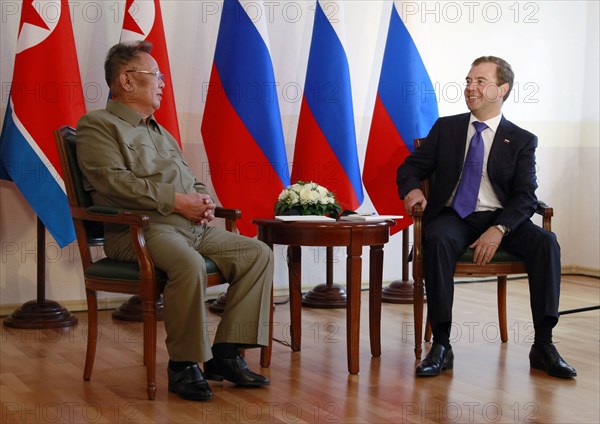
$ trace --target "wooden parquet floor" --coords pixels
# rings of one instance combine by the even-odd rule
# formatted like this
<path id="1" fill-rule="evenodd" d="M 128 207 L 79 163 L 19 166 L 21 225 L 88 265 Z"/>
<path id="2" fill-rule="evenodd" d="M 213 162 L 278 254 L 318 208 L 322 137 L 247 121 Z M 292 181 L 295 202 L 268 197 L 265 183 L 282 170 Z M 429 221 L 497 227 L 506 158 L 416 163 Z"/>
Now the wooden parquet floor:
<path id="1" fill-rule="evenodd" d="M 185 401 L 167 391 L 166 367 L 168 358 L 164 343 L 164 326 L 159 325 L 157 399 L 147 401 L 141 346 L 141 324 L 112 321 L 109 310 L 101 312 L 101 334 L 92 381 L 82 381 L 87 321 L 85 313 L 76 313 L 80 320 L 76 327 L 62 330 L 17 330 L 1 327 L 0 378 L 1 423 L 378 423 L 600 423 L 600 417 L 600 314 L 598 310 L 562 316 L 553 337 L 562 356 L 579 371 L 577 379 L 561 380 L 529 368 L 528 355 L 533 336 L 526 280 L 509 281 L 508 296 L 509 342 L 503 345 L 499 340 L 496 312 L 495 284 L 491 282 L 460 284 L 456 285 L 452 342 L 456 357 L 454 369 L 434 378 L 414 378 L 412 305 L 384 304 L 382 315 L 382 357 L 371 358 L 369 345 L 367 292 L 362 297 L 360 363 L 360 374 L 347 374 L 345 334 L 345 310 L 303 308 L 302 351 L 293 353 L 284 343 L 289 340 L 289 310 L 287 304 L 277 305 L 275 316 L 275 341 L 271 368 L 260 370 L 273 381 L 268 388 L 242 389 L 227 383 L 211 383 L 216 398 L 207 402 Z M 563 276 L 561 311 L 600 304 L 600 281 L 596 278 Z M 251 367 L 258 371 L 258 350 L 245 354 Z M 209 324 L 213 334 L 219 318 L 209 313 Z"/>

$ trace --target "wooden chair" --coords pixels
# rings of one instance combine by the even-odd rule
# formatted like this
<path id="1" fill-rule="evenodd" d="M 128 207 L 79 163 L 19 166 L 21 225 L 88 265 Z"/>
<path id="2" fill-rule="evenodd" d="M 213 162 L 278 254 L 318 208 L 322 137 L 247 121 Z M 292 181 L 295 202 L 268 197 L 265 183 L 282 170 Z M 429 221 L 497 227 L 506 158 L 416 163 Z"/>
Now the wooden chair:
<path id="1" fill-rule="evenodd" d="M 98 316 L 97 291 L 138 295 L 141 300 L 143 311 L 143 358 L 146 369 L 148 399 L 154 399 L 156 394 L 156 367 L 157 319 L 155 306 L 167 281 L 167 274 L 155 268 L 145 244 L 144 230 L 150 223 L 149 217 L 141 213 L 103 206 L 93 206 L 89 194 L 84 190 L 82 176 L 77 160 L 75 130 L 70 127 L 62 127 L 54 132 L 72 217 L 82 261 L 88 310 L 88 332 L 86 356 L 83 379 L 90 380 L 94 361 L 98 336 Z M 138 263 L 116 261 L 106 258 L 95 260 L 90 247 L 103 246 L 103 223 L 128 224 Z M 235 221 L 241 217 L 241 211 L 233 209 L 216 208 L 215 213 L 216 217 L 225 219 L 227 230 L 237 232 Z M 208 277 L 207 285 L 211 286 L 226 283 L 215 264 L 209 258 L 205 258 Z M 267 368 L 270 364 L 272 344 L 269 340 L 269 345 L 261 350 L 261 365 Z M 272 336 L 272 313 L 269 332 Z"/>
<path id="2" fill-rule="evenodd" d="M 458 261 L 455 273 L 456 276 L 481 277 L 497 276 L 497 292 L 498 314 L 501 342 L 508 342 L 508 336 L 506 306 L 506 296 L 507 276 L 513 274 L 526 274 L 525 264 L 516 257 L 500 247 L 496 252 L 491 262 L 485 265 L 478 265 L 473 263 L 474 249 L 468 249 Z M 422 349 L 423 325 L 424 272 L 423 268 L 422 225 L 423 210 L 419 204 L 413 208 L 413 233 L 414 237 L 413 256 L 413 271 L 414 287 L 413 296 L 415 339 L 415 355 L 417 359 L 421 358 Z M 547 230 L 551 231 L 551 219 L 553 215 L 553 209 L 539 200 L 536 212 L 542 216 L 542 226 Z M 428 197 L 430 180 L 424 180 L 420 185 L 425 197 Z M 415 149 L 420 147 L 424 139 L 416 139 L 414 143 Z M 430 340 L 430 329 L 428 321 L 425 340 Z"/>

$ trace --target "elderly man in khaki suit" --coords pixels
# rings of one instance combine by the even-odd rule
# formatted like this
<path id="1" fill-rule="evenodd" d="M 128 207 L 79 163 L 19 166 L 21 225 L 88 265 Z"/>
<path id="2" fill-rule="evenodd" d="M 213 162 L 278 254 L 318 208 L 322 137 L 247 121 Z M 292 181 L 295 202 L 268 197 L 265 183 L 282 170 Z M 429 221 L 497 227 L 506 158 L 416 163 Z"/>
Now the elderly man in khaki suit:
<path id="1" fill-rule="evenodd" d="M 111 206 L 143 211 L 150 216 L 151 224 L 145 233 L 146 242 L 155 265 L 166 273 L 169 280 L 164 291 L 164 321 L 167 334 L 166 343 L 170 358 L 168 369 L 169 390 L 185 399 L 206 400 L 212 397 L 212 392 L 206 380 L 227 380 L 242 386 L 264 386 L 270 384 L 268 379 L 249 370 L 238 349 L 267 346 L 269 333 L 270 293 L 273 276 L 273 258 L 271 250 L 262 242 L 225 231 L 220 228 L 205 225 L 214 218 L 215 204 L 207 192 L 205 185 L 198 181 L 185 161 L 176 141 L 152 116 L 161 104 L 164 77 L 150 53 L 152 46 L 147 41 L 130 44 L 117 44 L 109 50 L 105 63 L 105 77 L 114 97 L 104 110 L 93 111 L 82 117 L 77 126 L 78 160 L 94 204 Z M 204 302 L 206 283 L 204 257 L 210 257 L 230 283 L 226 306 L 211 348 L 205 320 Z M 117 226 L 105 226 L 105 254 L 113 259 L 136 261 L 127 229 Z M 204 374 L 198 367 L 204 361 Z"/>

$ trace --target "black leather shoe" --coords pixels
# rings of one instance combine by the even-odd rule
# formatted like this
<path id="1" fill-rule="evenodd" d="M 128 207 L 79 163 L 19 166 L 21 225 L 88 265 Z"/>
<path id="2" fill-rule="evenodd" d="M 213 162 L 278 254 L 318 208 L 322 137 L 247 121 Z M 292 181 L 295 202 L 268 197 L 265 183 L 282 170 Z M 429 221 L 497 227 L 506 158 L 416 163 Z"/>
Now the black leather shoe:
<path id="1" fill-rule="evenodd" d="M 184 399 L 202 401 L 210 399 L 213 395 L 210 387 L 200 371 L 198 364 L 195 363 L 184 368 L 182 371 L 176 372 L 168 368 L 168 388 L 169 392 L 175 393 Z"/>
<path id="2" fill-rule="evenodd" d="M 214 357 L 204 364 L 205 375 L 207 380 L 221 381 L 226 380 L 240 386 L 251 387 L 255 387 L 266 386 L 270 384 L 269 379 L 261 375 L 252 372 L 243 358 L 238 354 L 234 359 L 226 359 Z"/>
<path id="3" fill-rule="evenodd" d="M 576 370 L 567 363 L 563 359 L 558 352 L 554 344 L 550 343 L 546 343 L 541 345 L 533 345 L 529 354 L 530 364 L 531 368 L 543 370 L 552 376 L 562 378 L 571 378 L 577 376 Z"/>
<path id="4" fill-rule="evenodd" d="M 441 344 L 434 342 L 425 359 L 416 367 L 416 376 L 436 376 L 440 374 L 442 370 L 453 368 L 453 362 L 454 356 L 451 348 L 448 349 Z"/>

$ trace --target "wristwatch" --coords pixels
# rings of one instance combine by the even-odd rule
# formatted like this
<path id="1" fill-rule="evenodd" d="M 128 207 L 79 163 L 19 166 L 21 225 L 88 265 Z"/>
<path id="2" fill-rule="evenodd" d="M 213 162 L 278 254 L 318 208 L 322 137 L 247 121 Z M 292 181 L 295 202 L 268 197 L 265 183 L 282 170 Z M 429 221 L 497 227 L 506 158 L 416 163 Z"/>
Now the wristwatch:
<path id="1" fill-rule="evenodd" d="M 499 224 L 495 226 L 502 234 L 504 236 L 508 234 L 509 230 L 507 226 L 500 224 Z"/>

